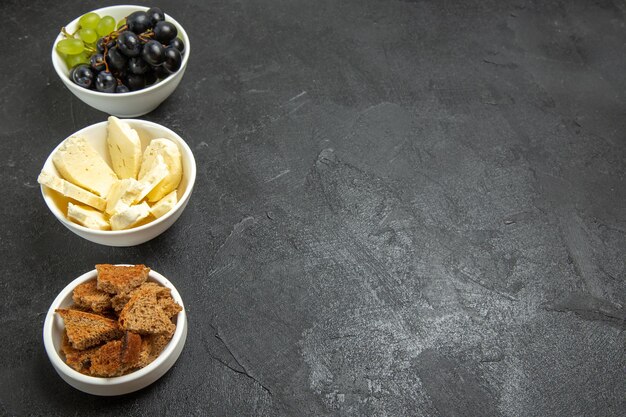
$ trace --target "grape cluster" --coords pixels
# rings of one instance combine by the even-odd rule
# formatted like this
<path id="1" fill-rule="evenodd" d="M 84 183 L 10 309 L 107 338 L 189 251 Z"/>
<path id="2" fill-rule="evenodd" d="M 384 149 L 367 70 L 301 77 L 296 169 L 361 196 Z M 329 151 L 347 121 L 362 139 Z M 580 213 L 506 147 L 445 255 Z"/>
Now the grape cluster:
<path id="1" fill-rule="evenodd" d="M 122 93 L 139 90 L 169 76 L 180 68 L 182 63 L 182 56 L 185 46 L 182 40 L 177 37 L 178 33 L 177 28 L 170 22 L 165 21 L 165 15 L 160 8 L 153 7 L 145 11 L 135 11 L 117 24 L 112 16 L 101 17 L 93 12 L 83 15 L 79 20 L 79 28 L 75 34 L 69 34 L 63 27 L 62 32 L 66 38 L 57 43 L 56 50 L 65 60 L 70 71 L 69 79 L 81 87 L 107 93 Z"/>

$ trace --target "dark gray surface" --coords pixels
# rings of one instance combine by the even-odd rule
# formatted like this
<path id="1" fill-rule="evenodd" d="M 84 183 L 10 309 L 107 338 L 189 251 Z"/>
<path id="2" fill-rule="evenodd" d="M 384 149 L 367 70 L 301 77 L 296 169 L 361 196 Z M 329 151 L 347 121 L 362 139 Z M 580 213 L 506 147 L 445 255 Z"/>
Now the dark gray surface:
<path id="1" fill-rule="evenodd" d="M 198 163 L 198 179 L 190 204 L 178 223 L 159 238 L 135 248 L 107 248 L 84 241 L 64 229 L 47 211 L 35 180 L 48 153 L 70 133 L 107 117 L 76 100 L 60 83 L 49 62 L 51 42 L 60 25 L 74 16 L 105 4 L 73 1 L 50 4 L 40 1 L 2 1 L 5 42 L 1 60 L 0 135 L 2 205 L 0 251 L 3 260 L 0 294 L 0 415 L 71 415 L 362 416 L 626 416 L 625 342 L 626 160 L 626 4 L 618 1 L 531 2 L 273 1 L 159 2 L 189 30 L 193 51 L 186 75 L 176 93 L 146 119 L 169 126 L 189 142 Z M 171 278 L 183 296 L 190 321 L 188 341 L 178 362 L 159 382 L 137 393 L 117 398 L 95 398 L 72 389 L 56 375 L 44 352 L 41 334 L 45 312 L 61 287 L 100 262 L 143 263 Z"/>

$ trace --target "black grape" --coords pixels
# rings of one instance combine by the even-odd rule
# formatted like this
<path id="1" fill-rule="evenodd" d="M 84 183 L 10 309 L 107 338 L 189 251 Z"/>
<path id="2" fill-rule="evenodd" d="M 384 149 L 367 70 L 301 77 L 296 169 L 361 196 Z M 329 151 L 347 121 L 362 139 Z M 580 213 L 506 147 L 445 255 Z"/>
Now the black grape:
<path id="1" fill-rule="evenodd" d="M 130 31 L 123 31 L 119 36 L 117 40 L 117 46 L 120 51 L 121 52 L 128 57 L 134 57 L 139 55 L 141 51 L 141 43 L 137 35 Z"/>
<path id="2" fill-rule="evenodd" d="M 159 42 L 154 40 L 149 40 L 144 46 L 141 52 L 141 57 L 149 64 L 153 66 L 160 65 L 165 59 L 165 48 Z"/>
<path id="3" fill-rule="evenodd" d="M 174 47 L 167 47 L 165 50 L 165 60 L 162 66 L 167 70 L 172 73 L 176 72 L 181 66 L 182 61 L 182 57 L 179 50 Z"/>
<path id="4" fill-rule="evenodd" d="M 156 41 L 157 40 L 163 44 L 168 44 L 169 42 L 177 37 L 178 32 L 176 28 L 171 22 L 161 21 L 156 24 L 154 28 L 154 33 Z"/>
<path id="5" fill-rule="evenodd" d="M 168 76 L 172 74 L 165 68 L 162 65 L 155 68 L 155 75 L 156 75 L 158 79 L 163 79 L 168 77 Z"/>
<path id="6" fill-rule="evenodd" d="M 143 11 L 137 11 L 132 13 L 127 17 L 126 22 L 128 29 L 137 34 L 140 34 L 153 27 L 151 19 L 147 13 Z"/>
<path id="7" fill-rule="evenodd" d="M 170 42 L 168 46 L 173 47 L 174 47 L 180 51 L 182 53 L 184 50 L 185 46 L 183 42 L 180 38 L 176 38 L 171 41 Z"/>
<path id="8" fill-rule="evenodd" d="M 109 67 L 115 71 L 122 71 L 125 67 L 127 62 L 127 58 L 120 51 L 117 47 L 112 47 L 107 53 L 106 59 Z"/>
<path id="9" fill-rule="evenodd" d="M 154 70 L 150 69 L 144 74 L 146 81 L 146 86 L 154 84 L 157 80 L 157 77 Z"/>
<path id="10" fill-rule="evenodd" d="M 98 52 L 100 53 L 104 53 L 105 46 L 104 42 L 105 38 L 99 38 L 96 43 L 96 47 Z M 106 48 L 109 49 L 115 46 L 115 40 L 108 40 L 110 41 L 106 44 Z"/>
<path id="11" fill-rule="evenodd" d="M 153 26 L 157 24 L 158 22 L 166 20 L 165 19 L 165 15 L 161 9 L 157 7 L 150 7 L 152 8 L 148 9 L 146 13 L 147 13 L 151 20 Z"/>
<path id="12" fill-rule="evenodd" d="M 129 59 L 128 64 L 128 70 L 130 73 L 139 75 L 144 74 L 148 71 L 149 67 L 149 65 L 140 57 L 134 57 Z"/>
<path id="13" fill-rule="evenodd" d="M 97 54 L 92 55 L 90 59 L 90 65 L 93 71 L 98 72 L 103 71 L 105 68 L 105 61 L 104 57 L 101 53 L 97 53 Z"/>
<path id="14" fill-rule="evenodd" d="M 74 68 L 71 73 L 71 80 L 76 84 L 84 88 L 88 89 L 93 85 L 94 79 L 94 73 L 88 65 L 82 64 Z"/>
<path id="15" fill-rule="evenodd" d="M 117 85 L 117 81 L 115 77 L 111 73 L 107 71 L 102 71 L 97 75 L 95 83 L 97 91 L 108 93 L 114 93 Z"/>
<path id="16" fill-rule="evenodd" d="M 126 76 L 126 84 L 131 91 L 141 90 L 141 89 L 145 88 L 146 84 L 146 81 L 145 76 L 141 75 L 133 74 L 131 73 Z"/>

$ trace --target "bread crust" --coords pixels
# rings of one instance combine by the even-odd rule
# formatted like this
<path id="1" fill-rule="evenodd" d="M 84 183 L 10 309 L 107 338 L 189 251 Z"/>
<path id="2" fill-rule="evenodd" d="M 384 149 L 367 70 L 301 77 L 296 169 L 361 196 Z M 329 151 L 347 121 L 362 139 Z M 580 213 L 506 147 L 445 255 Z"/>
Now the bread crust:
<path id="1" fill-rule="evenodd" d="M 129 293 L 147 280 L 150 269 L 144 265 L 122 266 L 107 264 L 96 264 L 97 276 L 97 288 L 108 293 L 112 294 Z"/>

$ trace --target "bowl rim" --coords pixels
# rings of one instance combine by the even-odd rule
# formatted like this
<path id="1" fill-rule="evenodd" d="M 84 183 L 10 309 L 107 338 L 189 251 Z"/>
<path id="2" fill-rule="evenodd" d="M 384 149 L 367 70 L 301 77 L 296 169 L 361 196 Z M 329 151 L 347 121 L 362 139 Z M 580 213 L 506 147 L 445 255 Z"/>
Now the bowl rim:
<path id="1" fill-rule="evenodd" d="M 52 60 L 53 66 L 58 76 L 63 80 L 66 85 L 70 85 L 79 89 L 86 94 L 96 97 L 128 97 L 135 96 L 155 90 L 171 82 L 178 73 L 186 67 L 190 55 L 191 47 L 188 35 L 183 26 L 169 14 L 165 13 L 166 20 L 174 23 L 179 30 L 179 36 L 181 33 L 185 44 L 185 51 L 182 55 L 181 67 L 174 73 L 165 79 L 155 83 L 150 86 L 140 90 L 123 93 L 106 93 L 83 88 L 71 82 L 68 75 L 63 71 L 61 63 L 63 61 L 56 50 L 57 43 L 64 38 L 60 32 L 53 42 L 52 49 Z M 85 12 L 64 26 L 65 28 L 78 24 L 79 19 L 86 13 L 94 12 L 100 15 L 108 11 L 123 8 L 133 8 L 140 10 L 147 11 L 150 7 L 135 5 L 113 5 Z"/>
<path id="2" fill-rule="evenodd" d="M 148 280 L 152 279 L 162 285 L 170 289 L 173 298 L 182 308 L 177 317 L 176 329 L 169 343 L 156 359 L 145 367 L 126 375 L 115 377 L 97 377 L 85 375 L 75 370 L 66 364 L 54 347 L 52 330 L 54 324 L 55 310 L 60 307 L 61 302 L 71 294 L 77 285 L 97 277 L 97 270 L 94 269 L 83 274 L 66 285 L 53 301 L 46 315 L 43 331 L 44 347 L 51 362 L 56 369 L 75 381 L 92 386 L 116 386 L 129 383 L 141 379 L 162 366 L 167 359 L 172 354 L 179 343 L 186 343 L 182 338 L 186 325 L 186 311 L 181 297 L 174 285 L 166 277 L 151 269 L 149 273 Z M 132 266 L 129 264 L 115 264 L 119 266 Z"/>
<path id="3" fill-rule="evenodd" d="M 111 230 L 101 230 L 91 229 L 68 220 L 52 200 L 53 199 L 45 194 L 45 185 L 40 185 L 40 190 L 46 204 L 58 220 L 68 228 L 74 228 L 94 235 L 103 236 L 123 236 L 136 233 L 153 227 L 166 221 L 170 217 L 174 215 L 186 202 L 190 198 L 195 182 L 197 173 L 197 169 L 194 155 L 187 143 L 180 136 L 170 129 L 157 123 L 139 119 L 122 119 L 126 122 L 143 124 L 156 128 L 164 129 L 179 141 L 178 145 L 182 147 L 184 151 L 190 157 L 187 159 L 183 158 L 183 164 L 188 165 L 190 173 L 187 186 L 182 196 L 177 196 L 178 200 L 175 206 L 164 215 L 154 220 L 140 226 L 128 229 L 115 231 Z M 102 126 L 108 124 L 108 121 L 103 121 L 85 127 L 63 139 L 54 149 L 49 155 L 44 163 L 43 167 L 52 163 L 52 157 L 67 139 L 73 136 L 79 136 L 85 130 Z"/>

